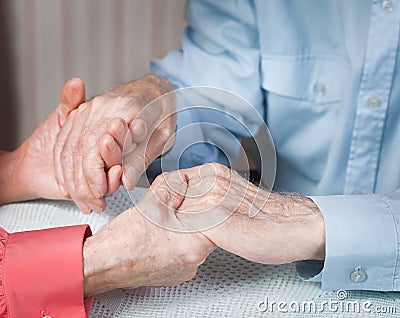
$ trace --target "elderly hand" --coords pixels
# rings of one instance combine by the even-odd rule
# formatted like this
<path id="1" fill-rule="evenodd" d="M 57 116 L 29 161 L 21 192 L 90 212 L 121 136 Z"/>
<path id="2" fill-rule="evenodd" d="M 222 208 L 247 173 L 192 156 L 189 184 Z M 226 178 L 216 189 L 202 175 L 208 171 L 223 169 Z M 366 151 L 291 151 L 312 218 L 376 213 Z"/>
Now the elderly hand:
<path id="1" fill-rule="evenodd" d="M 127 187 L 133 189 L 139 177 L 150 163 L 165 150 L 165 144 L 175 130 L 174 104 L 166 104 L 156 109 L 143 109 L 150 101 L 174 88 L 168 81 L 155 76 L 149 75 L 114 89 L 87 102 L 71 113 L 63 129 L 59 135 L 54 151 L 54 163 L 57 182 L 65 197 L 70 197 L 75 201 L 84 202 L 95 210 L 100 211 L 105 207 L 104 195 L 111 193 L 109 185 L 120 181 L 120 174 L 115 173 L 112 178 L 107 179 L 106 172 L 116 167 L 116 172 L 121 166 L 122 155 L 121 151 L 129 128 L 131 158 L 130 169 L 124 172 Z M 103 152 L 108 152 L 111 157 L 107 164 L 102 157 Z"/>
<path id="2" fill-rule="evenodd" d="M 0 195 L 0 204 L 10 202 L 40 198 L 55 199 L 62 199 L 66 197 L 60 192 L 55 179 L 55 174 L 53 166 L 53 152 L 57 137 L 62 130 L 65 123 L 70 115 L 85 99 L 85 89 L 84 82 L 80 79 L 76 78 L 72 78 L 63 86 L 60 96 L 61 102 L 54 112 L 44 121 L 24 143 L 13 152 L 2 154 L 0 157 L 0 184 L 6 185 Z M 110 192 L 115 192 L 119 186 L 122 169 L 120 166 L 115 166 L 107 171 L 107 176 L 108 188 Z M 111 165 L 114 154 L 108 148 L 102 151 L 102 158 L 107 165 Z M 83 201 L 76 200 L 77 205 L 84 211 L 90 212 L 93 208 L 87 205 Z M 112 134 L 113 130 L 107 130 L 105 135 Z M 101 143 L 97 148 L 104 148 Z"/>
<path id="3" fill-rule="evenodd" d="M 54 176 L 53 163 L 53 149 L 57 136 L 72 110 L 76 108 L 84 101 L 85 95 L 85 90 L 83 81 L 74 77 L 66 83 L 61 92 L 61 102 L 54 112 L 45 120 L 21 146 L 14 151 L 1 156 L 2 161 L 0 183 L 4 183 L 4 189 L 0 196 L 1 203 L 39 198 L 59 199 L 64 197 L 59 191 Z"/>
<path id="4" fill-rule="evenodd" d="M 156 181 L 147 192 L 141 202 L 135 207 L 124 212 L 103 227 L 93 236 L 87 239 L 84 245 L 84 256 L 85 296 L 101 293 L 112 289 L 126 287 L 133 288 L 141 286 L 172 286 L 191 279 L 196 273 L 198 267 L 215 248 L 214 244 L 200 233 L 178 233 L 162 227 L 151 222 L 141 213 L 150 213 L 160 219 L 169 219 L 168 223 L 180 223 L 175 216 L 176 209 L 180 206 L 183 198 L 179 193 L 185 193 L 187 186 L 172 174 L 168 179 L 168 183 Z M 171 185 L 175 192 L 167 185 Z"/>
<path id="5" fill-rule="evenodd" d="M 179 209 L 176 217 L 189 228 L 200 231 L 219 247 L 252 261 L 267 264 L 278 264 L 310 259 L 325 259 L 325 229 L 322 214 L 312 200 L 303 197 L 266 192 L 250 183 L 228 168 L 219 164 L 208 164 L 203 166 L 178 171 L 171 174 L 179 174 L 182 180 L 186 180 L 188 188 L 185 194 L 185 199 Z"/>

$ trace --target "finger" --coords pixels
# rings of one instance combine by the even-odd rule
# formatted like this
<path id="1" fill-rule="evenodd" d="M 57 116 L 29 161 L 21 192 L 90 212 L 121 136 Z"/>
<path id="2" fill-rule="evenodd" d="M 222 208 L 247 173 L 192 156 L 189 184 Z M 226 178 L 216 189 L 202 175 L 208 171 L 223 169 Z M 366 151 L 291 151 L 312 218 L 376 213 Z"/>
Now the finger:
<path id="1" fill-rule="evenodd" d="M 155 181 L 150 188 L 145 194 L 142 201 L 149 200 L 156 200 L 164 206 L 168 207 L 173 210 L 178 210 L 182 203 L 185 197 L 186 192 L 188 187 L 187 183 L 183 181 L 178 171 L 173 171 L 175 172 L 164 173 L 158 176 Z"/>
<path id="2" fill-rule="evenodd" d="M 58 111 L 58 122 L 61 128 L 63 126 L 70 112 L 78 107 L 82 103 L 85 101 L 85 86 L 83 80 L 77 78 L 73 78 L 65 83 L 61 91 L 60 98 L 61 103 L 59 104 Z"/>
<path id="3" fill-rule="evenodd" d="M 66 129 L 61 131 L 57 143 L 61 144 L 60 153 L 55 154 L 59 159 L 61 168 L 60 168 L 62 176 L 64 188 L 73 199 L 83 199 L 88 197 L 90 192 L 82 181 L 82 177 L 81 164 L 83 160 L 82 156 L 77 147 L 80 141 L 79 138 L 83 119 L 79 110 L 71 114 L 71 120 L 68 120 L 65 126 Z M 76 195 L 79 191 L 82 195 Z M 64 133 L 67 128 L 69 130 Z M 58 152 L 58 145 L 57 150 Z"/>
<path id="4" fill-rule="evenodd" d="M 66 82 L 61 91 L 60 98 L 61 102 L 57 110 L 58 118 L 58 123 L 60 128 L 64 126 L 71 111 L 79 106 L 85 99 L 85 88 L 84 83 L 81 79 L 73 78 Z M 71 128 L 72 119 L 69 126 L 70 127 L 64 127 L 61 138 L 58 136 L 53 152 L 53 160 L 54 164 L 55 178 L 61 192 L 65 198 L 69 198 L 69 194 L 66 190 L 62 173 L 62 168 L 60 160 L 61 151 L 64 144 L 63 140 L 68 134 Z"/>
<path id="5" fill-rule="evenodd" d="M 98 142 L 95 134 L 89 133 L 83 137 L 83 142 L 86 148 L 91 150 L 83 152 L 83 163 L 82 161 L 84 179 L 82 181 L 87 183 L 90 190 L 94 198 L 103 198 L 107 192 L 107 179 L 105 169 L 105 165 L 98 148 Z"/>
<path id="6" fill-rule="evenodd" d="M 129 191 L 133 190 L 137 183 L 140 177 L 146 169 L 149 163 L 149 159 L 146 155 L 146 150 L 147 146 L 146 143 L 142 143 L 129 153 L 124 155 L 123 159 L 124 167 L 122 181 L 127 190 Z"/>
<path id="7" fill-rule="evenodd" d="M 107 133 L 111 136 L 113 137 L 120 147 L 122 149 L 124 145 L 126 136 L 128 132 L 128 125 L 124 119 L 118 117 L 112 119 L 107 126 Z"/>
<path id="8" fill-rule="evenodd" d="M 97 199 L 92 199 L 88 201 L 90 203 L 88 203 L 89 205 L 93 210 L 94 211 L 100 214 L 101 213 L 103 212 L 106 206 L 106 202 L 105 198 L 95 198 Z"/>
<path id="9" fill-rule="evenodd" d="M 142 118 L 136 118 L 132 123 L 130 128 L 130 132 L 135 143 L 139 143 L 144 141 L 146 138 L 149 132 L 149 124 L 152 124 L 152 122 L 148 123 L 147 121 Z"/>
<path id="10" fill-rule="evenodd" d="M 73 183 L 72 187 L 76 192 L 71 193 L 72 199 L 77 200 L 83 202 L 92 210 L 100 213 L 104 210 L 105 206 L 105 200 L 102 198 L 94 198 L 94 197 L 85 179 L 83 171 L 83 165 L 82 158 L 83 158 L 81 154 L 76 154 L 74 157 L 74 168 L 71 174 L 65 175 L 66 184 Z"/>
<path id="11" fill-rule="evenodd" d="M 63 88 L 62 88 L 60 96 L 61 102 L 67 106 L 70 110 L 72 110 L 77 107 L 74 105 L 79 105 L 85 101 L 85 96 L 86 94 L 85 89 L 85 85 L 83 80 L 79 78 L 71 78 L 71 79 L 67 81 Z"/>
<path id="12" fill-rule="evenodd" d="M 98 213 L 102 213 L 104 210 L 106 205 L 105 200 L 106 199 L 94 199 L 85 201 L 80 199 L 74 198 L 72 198 L 73 200 L 79 208 L 84 214 L 89 214 L 93 211 L 97 212 Z"/>
<path id="13" fill-rule="evenodd" d="M 89 214 L 93 211 L 92 210 L 87 204 L 80 200 L 74 200 L 75 203 L 81 211 L 85 214 Z"/>
<path id="14" fill-rule="evenodd" d="M 150 137 L 149 141 L 146 140 L 142 142 L 135 147 L 131 147 L 134 149 L 127 153 L 126 151 L 130 144 L 129 139 L 130 134 L 127 135 L 126 141 L 124 149 L 123 159 L 124 165 L 124 173 L 122 179 L 125 187 L 129 190 L 133 190 L 141 175 L 147 168 L 151 162 L 163 153 L 166 140 L 166 134 L 162 129 L 161 131 L 157 131 Z"/>
<path id="15" fill-rule="evenodd" d="M 162 129 L 162 125 L 169 116 L 165 115 L 162 111 L 161 107 L 158 107 L 159 105 L 151 103 L 141 110 L 137 115 L 129 124 L 130 129 L 132 136 L 133 142 L 138 143 L 143 142 L 146 138 L 160 127 L 160 125 Z"/>
<path id="16" fill-rule="evenodd" d="M 116 192 L 118 189 L 120 185 L 120 181 L 122 176 L 122 166 L 118 165 L 115 165 L 108 170 L 107 175 L 107 194 L 105 195 L 110 195 Z"/>
<path id="17" fill-rule="evenodd" d="M 67 190 L 64 178 L 63 167 L 64 162 L 67 160 L 69 161 L 72 160 L 72 152 L 65 149 L 66 145 L 66 140 L 70 133 L 74 120 L 76 113 L 71 113 L 68 119 L 64 125 L 63 128 L 58 135 L 56 144 L 54 145 L 53 156 L 53 161 L 55 178 L 58 185 L 60 191 L 65 198 L 70 198 L 70 194 Z"/>
<path id="18" fill-rule="evenodd" d="M 105 134 L 100 138 L 99 143 L 99 148 L 100 154 L 104 162 L 105 166 L 107 170 L 114 166 L 123 164 L 122 163 L 122 151 L 120 147 L 113 137 L 109 134 Z"/>

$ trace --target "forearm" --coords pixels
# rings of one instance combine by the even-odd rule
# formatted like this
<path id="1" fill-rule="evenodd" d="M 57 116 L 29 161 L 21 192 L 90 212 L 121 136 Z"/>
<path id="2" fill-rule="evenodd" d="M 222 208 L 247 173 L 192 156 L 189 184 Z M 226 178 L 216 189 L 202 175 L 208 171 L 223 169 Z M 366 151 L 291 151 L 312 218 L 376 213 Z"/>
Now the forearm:
<path id="1" fill-rule="evenodd" d="M 113 289 L 122 287 L 115 282 L 115 272 L 118 272 L 118 266 L 123 265 L 112 263 L 113 259 L 106 251 L 115 248 L 108 245 L 106 241 L 99 240 L 96 236 L 86 239 L 83 249 L 83 259 L 84 281 L 84 296 L 87 297 L 99 294 Z"/>
<path id="2" fill-rule="evenodd" d="M 109 223 L 101 228 L 97 233 L 86 240 L 84 244 L 83 251 L 84 292 L 85 297 L 95 295 L 118 288 L 139 286 L 135 280 L 135 267 L 132 255 L 136 251 L 134 239 L 129 239 L 131 228 L 127 228 L 117 224 L 119 219 L 124 218 L 123 224 L 130 224 L 134 222 L 126 219 L 131 217 L 130 211 L 126 211 L 118 218 L 113 220 Z"/>

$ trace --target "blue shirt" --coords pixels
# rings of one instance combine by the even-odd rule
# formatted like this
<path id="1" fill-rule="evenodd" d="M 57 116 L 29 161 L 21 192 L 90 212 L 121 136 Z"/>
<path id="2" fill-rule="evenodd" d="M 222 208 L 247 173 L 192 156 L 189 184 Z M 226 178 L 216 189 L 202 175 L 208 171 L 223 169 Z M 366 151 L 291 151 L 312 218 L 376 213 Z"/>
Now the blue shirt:
<path id="1" fill-rule="evenodd" d="M 322 271 L 311 262 L 300 263 L 298 269 L 301 275 L 312 280 L 321 280 L 323 289 L 349 289 L 400 290 L 399 268 L 400 212 L 400 91 L 399 53 L 400 1 L 394 0 L 336 0 L 268 0 L 208 1 L 194 0 L 187 3 L 186 16 L 188 24 L 183 36 L 182 50 L 170 52 L 164 59 L 152 61 L 152 72 L 168 78 L 178 87 L 203 85 L 219 87 L 232 91 L 249 101 L 265 119 L 273 138 L 277 153 L 276 188 L 298 192 L 312 198 L 323 214 L 326 226 L 326 257 Z M 187 165 L 213 161 L 225 162 L 220 153 L 211 146 L 195 154 L 186 153 Z M 355 268 L 365 273 L 365 278 L 358 282 L 351 278 Z M 178 118 L 178 123 L 196 121 L 195 114 L 191 117 Z M 203 132 L 206 138 L 213 139 L 213 130 Z"/>

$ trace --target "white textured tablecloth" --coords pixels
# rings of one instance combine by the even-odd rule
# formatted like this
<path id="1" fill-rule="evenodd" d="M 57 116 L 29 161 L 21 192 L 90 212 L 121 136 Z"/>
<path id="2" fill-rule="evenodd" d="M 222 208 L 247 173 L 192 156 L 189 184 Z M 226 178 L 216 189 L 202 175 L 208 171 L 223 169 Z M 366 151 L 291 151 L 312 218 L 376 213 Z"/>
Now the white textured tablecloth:
<path id="1" fill-rule="evenodd" d="M 195 278 L 176 287 L 127 289 L 117 290 L 96 296 L 90 318 L 122 317 L 281 317 L 400 317 L 400 294 L 392 292 L 343 291 L 339 296 L 344 298 L 340 301 L 337 292 L 323 292 L 319 284 L 303 282 L 297 276 L 293 265 L 274 266 L 255 264 L 219 249 L 217 249 L 199 269 Z M 118 192 L 107 199 L 107 208 L 103 214 L 82 215 L 73 203 L 61 201 L 37 201 L 0 206 L 0 226 L 11 232 L 86 223 L 90 224 L 93 232 L 121 212 L 132 206 L 132 202 L 124 189 L 120 188 Z M 139 199 L 144 194 L 144 189 L 138 189 L 135 193 Z M 269 305 L 266 309 L 265 302 L 266 297 Z M 279 310 L 278 302 L 284 303 Z M 390 311 L 391 313 L 381 313 L 377 311 Z M 355 313 L 358 309 L 358 303 L 360 307 L 360 313 Z M 260 307 L 264 312 L 259 309 L 260 302 L 264 302 Z M 367 310 L 362 309 L 365 304 Z"/>

